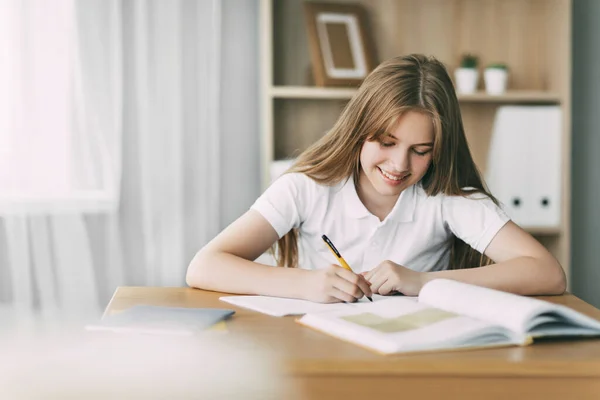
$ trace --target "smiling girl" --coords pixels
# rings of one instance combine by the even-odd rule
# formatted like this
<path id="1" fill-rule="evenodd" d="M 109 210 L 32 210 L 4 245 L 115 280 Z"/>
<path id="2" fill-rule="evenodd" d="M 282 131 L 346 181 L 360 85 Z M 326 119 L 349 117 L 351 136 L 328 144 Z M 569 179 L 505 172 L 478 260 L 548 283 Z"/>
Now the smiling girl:
<path id="1" fill-rule="evenodd" d="M 365 295 L 395 293 L 417 295 L 423 285 L 431 279 L 445 278 L 526 295 L 563 293 L 566 284 L 565 275 L 558 261 L 534 238 L 511 221 L 485 187 L 468 148 L 458 102 L 453 85 L 443 64 L 433 58 L 416 54 L 391 59 L 383 63 L 367 77 L 334 126 L 324 137 L 300 155 L 291 169 L 272 184 L 248 211 L 198 252 L 188 267 L 187 282 L 192 287 L 225 292 L 300 298 L 318 302 L 354 301 Z M 349 271 L 338 265 L 321 238 L 324 233 L 331 239 L 354 271 Z M 271 247 L 275 252 L 280 269 L 253 261 Z"/>

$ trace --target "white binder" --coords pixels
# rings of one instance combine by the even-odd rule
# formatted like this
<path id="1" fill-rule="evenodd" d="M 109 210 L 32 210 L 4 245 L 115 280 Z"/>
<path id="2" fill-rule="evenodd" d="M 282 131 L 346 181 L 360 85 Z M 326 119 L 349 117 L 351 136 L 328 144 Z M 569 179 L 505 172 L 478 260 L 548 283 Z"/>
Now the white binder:
<path id="1" fill-rule="evenodd" d="M 525 191 L 528 183 L 528 177 L 522 171 L 530 170 L 528 152 L 529 143 L 524 143 L 523 126 L 525 121 L 521 112 L 510 107 L 500 107 L 497 112 L 494 123 L 488 156 L 488 165 L 486 171 L 486 182 L 492 194 L 497 197 L 510 217 L 519 225 L 526 219 L 526 199 L 527 195 Z"/>
<path id="2" fill-rule="evenodd" d="M 505 210 L 514 222 L 524 228 L 557 228 L 560 224 L 561 196 L 561 112 L 559 106 L 504 106 L 499 108 L 495 118 L 489 152 L 486 182 L 490 190 L 503 205 Z"/>

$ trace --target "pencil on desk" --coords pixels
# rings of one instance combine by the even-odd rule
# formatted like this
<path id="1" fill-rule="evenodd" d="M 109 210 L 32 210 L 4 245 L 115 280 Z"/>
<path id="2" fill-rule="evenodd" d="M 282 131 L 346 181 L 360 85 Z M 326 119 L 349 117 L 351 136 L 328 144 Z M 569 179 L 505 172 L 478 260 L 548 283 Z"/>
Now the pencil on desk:
<path id="1" fill-rule="evenodd" d="M 349 265 L 347 263 L 343 258 L 339 252 L 330 240 L 326 235 L 322 235 L 322 238 L 325 242 L 336 258 L 340 263 L 342 267 L 349 271 L 353 272 Z M 372 302 L 373 301 L 371 297 L 367 296 L 365 296 L 368 300 Z"/>

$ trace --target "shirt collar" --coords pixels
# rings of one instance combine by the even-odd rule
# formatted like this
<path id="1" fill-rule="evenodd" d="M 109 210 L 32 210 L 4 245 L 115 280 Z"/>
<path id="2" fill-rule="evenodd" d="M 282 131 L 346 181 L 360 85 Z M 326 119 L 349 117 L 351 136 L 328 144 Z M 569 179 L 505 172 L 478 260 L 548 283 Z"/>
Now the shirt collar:
<path id="1" fill-rule="evenodd" d="M 413 221 L 417 200 L 417 192 L 416 185 L 411 185 L 402 192 L 392 210 L 386 219 L 391 219 L 397 222 L 409 222 Z M 358 196 L 354 183 L 354 178 L 351 176 L 345 183 L 341 190 L 346 212 L 348 216 L 359 219 L 372 215 L 366 208 Z"/>
<path id="2" fill-rule="evenodd" d="M 354 183 L 354 177 L 350 176 L 344 185 L 341 190 L 344 203 L 345 209 L 347 213 L 350 217 L 359 219 L 370 216 L 371 214 L 366 208 L 358 196 Z"/>

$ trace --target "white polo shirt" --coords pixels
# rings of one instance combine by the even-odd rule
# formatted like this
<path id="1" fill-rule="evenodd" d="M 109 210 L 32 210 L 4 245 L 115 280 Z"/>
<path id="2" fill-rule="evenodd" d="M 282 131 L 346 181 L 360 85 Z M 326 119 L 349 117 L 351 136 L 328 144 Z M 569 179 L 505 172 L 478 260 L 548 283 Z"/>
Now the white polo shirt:
<path id="1" fill-rule="evenodd" d="M 384 260 L 390 260 L 413 270 L 425 272 L 448 269 L 453 234 L 482 253 L 500 229 L 509 219 L 506 213 L 485 195 L 477 194 L 468 197 L 439 195 L 428 197 L 419 183 L 403 190 L 390 214 L 382 221 L 368 211 L 359 198 L 352 178 L 335 186 L 320 185 L 302 173 L 289 173 L 281 176 L 258 198 L 251 208 L 259 212 L 273 227 L 281 238 L 293 228 L 299 228 L 299 267 L 307 269 L 319 269 L 338 262 L 320 236 L 327 235 L 350 266 L 357 273 L 373 269 Z"/>

